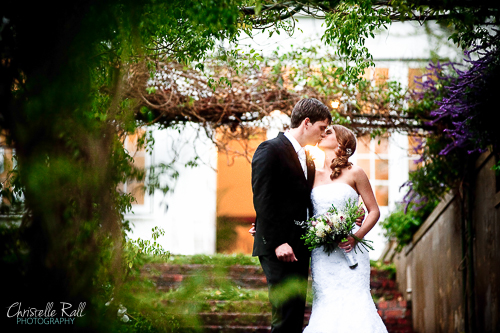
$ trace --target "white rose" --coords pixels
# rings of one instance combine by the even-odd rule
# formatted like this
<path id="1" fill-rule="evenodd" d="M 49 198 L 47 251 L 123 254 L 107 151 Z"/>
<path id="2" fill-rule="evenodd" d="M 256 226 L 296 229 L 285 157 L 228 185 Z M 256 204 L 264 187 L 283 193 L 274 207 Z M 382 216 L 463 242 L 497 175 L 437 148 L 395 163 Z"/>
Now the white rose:
<path id="1" fill-rule="evenodd" d="M 322 238 L 326 235 L 325 234 L 324 230 L 320 229 L 316 231 L 316 236 Z"/>

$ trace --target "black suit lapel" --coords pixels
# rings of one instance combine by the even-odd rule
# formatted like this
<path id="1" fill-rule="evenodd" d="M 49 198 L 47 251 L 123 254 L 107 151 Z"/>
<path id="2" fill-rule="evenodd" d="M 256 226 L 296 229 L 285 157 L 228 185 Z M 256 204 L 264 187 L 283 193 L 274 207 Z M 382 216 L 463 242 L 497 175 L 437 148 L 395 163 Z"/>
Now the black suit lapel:
<path id="1" fill-rule="evenodd" d="M 286 138 L 282 132 L 280 132 L 278 136 L 282 143 L 285 147 L 285 151 L 287 156 L 287 159 L 292 162 L 293 168 L 298 177 L 300 175 L 305 182 L 305 179 L 306 181 L 304 172 L 301 165 L 297 154 L 292 144 L 287 137 Z M 309 178 L 309 173 L 308 176 Z"/>

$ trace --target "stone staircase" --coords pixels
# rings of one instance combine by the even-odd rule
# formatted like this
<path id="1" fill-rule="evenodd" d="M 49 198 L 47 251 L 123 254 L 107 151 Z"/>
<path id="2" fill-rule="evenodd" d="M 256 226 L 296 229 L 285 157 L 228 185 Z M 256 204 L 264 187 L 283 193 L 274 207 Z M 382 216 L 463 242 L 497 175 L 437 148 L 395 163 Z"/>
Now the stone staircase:
<path id="1" fill-rule="evenodd" d="M 375 303 L 379 314 L 383 320 L 387 328 L 389 333 L 413 333 L 412 324 L 411 305 L 406 301 L 398 290 L 394 278 L 390 278 L 390 273 L 386 271 L 381 271 L 372 267 L 371 271 L 370 280 L 371 293 L 377 301 Z"/>
<path id="2" fill-rule="evenodd" d="M 267 291 L 266 280 L 260 266 L 228 266 L 221 271 L 219 267 L 208 265 L 183 265 L 161 264 L 146 264 L 142 270 L 142 274 L 154 282 L 158 292 L 163 292 L 176 289 L 184 284 L 188 284 L 198 278 L 202 278 L 205 286 L 218 286 L 229 283 L 242 289 L 263 290 Z M 208 299 L 198 304 L 197 317 L 202 324 L 204 332 L 229 332 L 234 333 L 269 332 L 270 328 L 271 312 L 270 305 L 267 301 L 255 300 L 229 301 Z M 411 311 L 408 305 L 396 288 L 395 281 L 391 279 L 389 273 L 372 268 L 371 273 L 371 291 L 376 303 L 378 311 L 390 333 L 412 333 Z M 164 301 L 178 309 L 188 308 L 188 304 L 181 304 L 190 300 L 185 301 Z M 304 326 L 308 323 L 311 310 L 311 304 L 307 304 Z"/>

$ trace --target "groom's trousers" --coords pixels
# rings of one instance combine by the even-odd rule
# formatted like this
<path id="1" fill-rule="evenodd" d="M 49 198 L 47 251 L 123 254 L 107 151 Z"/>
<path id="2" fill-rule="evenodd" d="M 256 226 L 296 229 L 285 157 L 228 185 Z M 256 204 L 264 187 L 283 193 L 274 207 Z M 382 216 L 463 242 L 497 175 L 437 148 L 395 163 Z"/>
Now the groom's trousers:
<path id="1" fill-rule="evenodd" d="M 286 333 L 301 333 L 303 329 L 305 305 L 307 290 L 307 283 L 309 268 L 309 257 L 304 257 L 300 258 L 295 262 L 287 262 L 279 261 L 275 254 L 271 255 L 259 256 L 259 260 L 266 276 L 269 292 L 269 299 L 272 306 L 272 323 L 271 333 Z"/>

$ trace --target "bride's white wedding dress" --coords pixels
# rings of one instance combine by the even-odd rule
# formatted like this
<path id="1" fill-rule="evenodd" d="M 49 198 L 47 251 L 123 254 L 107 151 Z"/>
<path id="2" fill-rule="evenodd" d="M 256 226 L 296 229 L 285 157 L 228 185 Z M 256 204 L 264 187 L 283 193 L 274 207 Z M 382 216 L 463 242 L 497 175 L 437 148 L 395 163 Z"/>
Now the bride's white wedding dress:
<path id="1" fill-rule="evenodd" d="M 352 270 L 348 265 L 341 249 L 337 248 L 329 255 L 320 247 L 312 251 L 313 304 L 309 323 L 303 333 L 325 333 L 342 332 L 371 333 L 388 332 L 378 313 L 370 293 L 370 261 L 367 251 L 357 249 L 357 254 L 352 251 L 358 262 L 358 266 Z M 337 207 L 343 207 L 349 198 L 358 203 L 359 195 L 350 185 L 343 183 L 331 183 L 313 188 L 311 195 L 314 209 L 314 215 L 325 213 L 333 204 Z M 356 226 L 354 231 L 360 228 Z"/>

